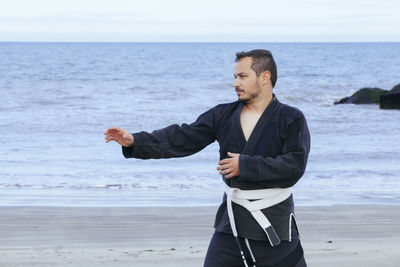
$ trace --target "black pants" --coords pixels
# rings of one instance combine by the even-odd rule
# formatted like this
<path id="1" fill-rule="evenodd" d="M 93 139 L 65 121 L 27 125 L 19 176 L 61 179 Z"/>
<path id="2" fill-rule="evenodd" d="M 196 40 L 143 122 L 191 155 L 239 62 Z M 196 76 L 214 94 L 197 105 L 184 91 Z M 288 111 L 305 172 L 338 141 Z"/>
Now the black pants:
<path id="1" fill-rule="evenodd" d="M 250 246 L 256 261 L 256 267 L 307 267 L 303 254 L 303 250 L 299 238 L 295 238 L 290 242 L 286 241 L 282 241 L 278 246 L 272 247 L 268 241 L 249 240 Z M 244 267 L 244 264 L 234 237 L 232 234 L 215 232 L 211 240 L 204 263 L 204 267 Z M 249 267 L 253 265 L 250 254 L 243 238 L 239 238 L 242 247 Z"/>

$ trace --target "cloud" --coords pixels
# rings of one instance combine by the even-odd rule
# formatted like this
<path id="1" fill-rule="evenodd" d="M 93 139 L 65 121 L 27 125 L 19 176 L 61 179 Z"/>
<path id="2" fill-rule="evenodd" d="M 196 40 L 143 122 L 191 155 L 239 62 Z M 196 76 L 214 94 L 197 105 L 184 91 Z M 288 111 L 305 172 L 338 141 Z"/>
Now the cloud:
<path id="1" fill-rule="evenodd" d="M 65 34 L 65 41 L 75 41 L 84 36 L 92 36 L 86 39 L 99 41 L 113 39 L 117 41 L 129 41 L 133 39 L 141 41 L 171 40 L 173 35 L 176 40 L 187 39 L 210 41 L 236 40 L 251 41 L 307 40 L 316 41 L 320 35 L 320 40 L 348 40 L 352 36 L 356 40 L 399 40 L 398 32 L 400 23 L 399 12 L 400 4 L 395 1 L 387 1 L 385 5 L 376 6 L 372 0 L 359 1 L 354 0 L 320 1 L 307 0 L 303 1 L 286 0 L 276 1 L 267 1 L 255 0 L 246 2 L 234 0 L 228 1 L 224 0 L 218 1 L 205 0 L 196 2 L 175 0 L 165 1 L 154 0 L 138 1 L 117 0 L 113 1 L 79 1 L 75 0 L 65 1 L 25 1 L 17 0 L 16 3 L 7 5 L 0 10 L 0 40 L 20 40 L 24 34 L 30 33 L 31 39 L 34 34 L 47 35 L 46 40 Z"/>

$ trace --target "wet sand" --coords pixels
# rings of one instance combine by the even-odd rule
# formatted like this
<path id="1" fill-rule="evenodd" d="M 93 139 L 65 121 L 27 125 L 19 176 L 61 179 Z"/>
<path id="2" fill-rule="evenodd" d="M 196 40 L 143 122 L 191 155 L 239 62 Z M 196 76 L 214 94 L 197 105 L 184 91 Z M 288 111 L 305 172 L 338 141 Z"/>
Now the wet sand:
<path id="1" fill-rule="evenodd" d="M 209 241 L 213 232 L 214 217 L 217 207 L 138 207 L 128 208 L 124 207 L 112 208 L 98 207 L 83 208 L 61 207 L 0 207 L 0 267 L 19 266 L 181 266 L 202 266 Z M 344 206 L 296 207 L 296 215 L 300 230 L 307 263 L 312 267 L 345 267 L 400 266 L 400 206 L 368 205 Z"/>

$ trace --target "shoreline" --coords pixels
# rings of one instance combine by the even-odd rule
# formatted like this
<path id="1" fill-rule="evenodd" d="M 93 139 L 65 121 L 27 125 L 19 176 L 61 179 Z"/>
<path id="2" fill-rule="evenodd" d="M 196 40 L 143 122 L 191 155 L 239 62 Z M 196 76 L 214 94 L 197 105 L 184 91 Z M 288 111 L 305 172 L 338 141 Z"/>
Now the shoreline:
<path id="1" fill-rule="evenodd" d="M 210 207 L 219 205 L 223 196 L 223 188 L 205 192 L 204 194 L 204 190 L 180 189 L 172 190 L 158 190 L 154 189 L 150 190 L 100 189 L 81 189 L 77 190 L 59 189 L 53 189 L 49 190 L 20 188 L 21 189 L 0 188 L 0 207 L 69 207 L 161 207 L 191 207 L 206 206 Z M 301 191 L 293 190 L 294 203 L 297 207 L 320 206 L 351 205 L 400 205 L 400 191 L 396 190 L 387 191 L 364 191 L 360 192 L 346 191 L 329 191 L 325 190 Z"/>
<path id="2" fill-rule="evenodd" d="M 218 206 L 190 207 L 53 207 L 9 206 L 0 208 L 1 219 L 0 224 L 0 266 L 146 266 L 202 266 L 206 252 L 213 230 L 214 217 Z M 295 211 L 308 266 L 340 267 L 353 266 L 391 266 L 400 266 L 400 224 L 400 205 L 373 205 L 296 206 Z"/>

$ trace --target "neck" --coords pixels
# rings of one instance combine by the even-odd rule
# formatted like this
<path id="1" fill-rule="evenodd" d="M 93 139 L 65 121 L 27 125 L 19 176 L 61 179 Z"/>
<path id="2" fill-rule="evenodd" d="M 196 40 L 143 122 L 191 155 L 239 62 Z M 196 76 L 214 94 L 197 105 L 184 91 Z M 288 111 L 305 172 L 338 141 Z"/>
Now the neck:
<path id="1" fill-rule="evenodd" d="M 272 92 L 271 94 L 263 95 L 256 98 L 251 101 L 244 103 L 244 106 L 247 108 L 245 109 L 251 110 L 257 113 L 263 113 L 263 112 L 270 103 L 272 101 L 273 97 Z"/>

